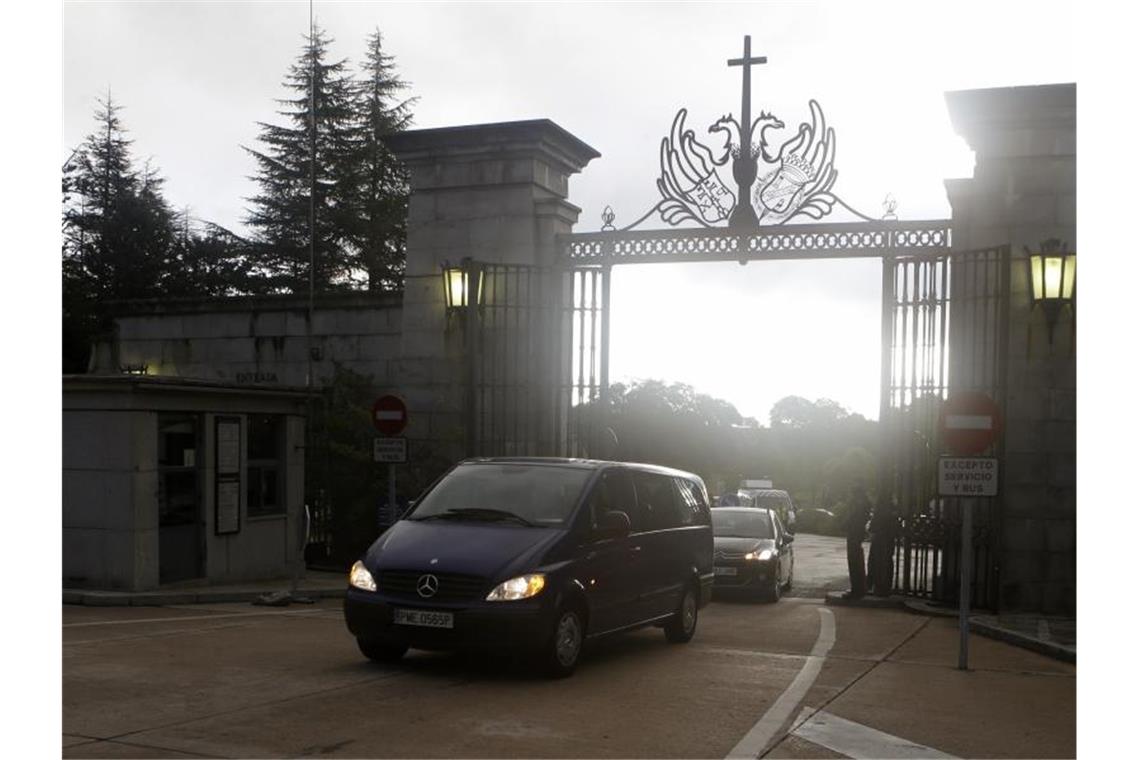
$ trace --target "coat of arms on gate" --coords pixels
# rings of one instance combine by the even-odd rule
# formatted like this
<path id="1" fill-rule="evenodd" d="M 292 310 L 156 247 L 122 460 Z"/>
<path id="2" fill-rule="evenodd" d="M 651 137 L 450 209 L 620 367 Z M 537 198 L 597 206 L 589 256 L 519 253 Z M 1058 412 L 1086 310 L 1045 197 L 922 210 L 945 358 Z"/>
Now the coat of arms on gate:
<path id="1" fill-rule="evenodd" d="M 779 225 L 801 216 L 817 220 L 829 214 L 837 203 L 866 221 L 871 219 L 848 206 L 832 192 L 838 174 L 834 167 L 836 144 L 834 130 L 827 126 L 821 106 L 814 100 L 808 101 L 809 121 L 802 121 L 790 137 L 785 131 L 785 123 L 775 115 L 762 111 L 756 119 L 751 117 L 750 66 L 767 61 L 764 57 L 751 57 L 750 37 L 746 36 L 743 58 L 730 60 L 728 65 L 744 67 L 741 118 L 728 114 L 714 121 L 707 129 L 708 137 L 701 139 L 686 123 L 689 111 L 682 107 L 675 116 L 669 133 L 660 143 L 661 174 L 656 184 L 662 199 L 644 216 L 624 229 L 631 229 L 656 212 L 669 225 L 693 222 L 709 228 L 727 222 L 729 227 L 749 229 L 764 225 Z"/>

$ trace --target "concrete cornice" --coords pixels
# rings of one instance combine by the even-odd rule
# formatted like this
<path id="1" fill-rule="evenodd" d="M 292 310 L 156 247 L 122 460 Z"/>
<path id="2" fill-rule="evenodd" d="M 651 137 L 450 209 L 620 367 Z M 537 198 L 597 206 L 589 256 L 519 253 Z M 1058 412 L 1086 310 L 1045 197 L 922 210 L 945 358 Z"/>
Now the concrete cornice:
<path id="1" fill-rule="evenodd" d="M 946 92 L 945 97 L 953 127 L 976 152 L 991 146 L 993 135 L 1029 129 L 1052 128 L 1075 129 L 1076 117 L 1076 83 L 1044 85 L 952 91 Z"/>
<path id="2" fill-rule="evenodd" d="M 579 172 L 591 160 L 600 156 L 599 152 L 549 119 L 532 120 L 405 131 L 385 137 L 385 144 L 404 163 L 428 163 L 444 158 L 450 161 L 462 160 L 499 159 L 507 157 L 531 157 L 542 158 L 569 174 Z"/>
<path id="3" fill-rule="evenodd" d="M 205 394 L 243 395 L 255 397 L 279 397 L 302 401 L 308 394 L 307 388 L 297 386 L 241 384 L 194 378 L 170 376 L 120 375 L 84 375 L 62 375 L 62 388 L 64 393 L 86 391 L 119 393 L 150 392 L 175 392 Z"/>
<path id="4" fill-rule="evenodd" d="M 278 295 L 221 296 L 125 300 L 108 303 L 114 316 L 127 316 L 235 312 L 247 312 L 306 311 L 308 307 L 308 296 L 304 294 L 276 294 Z M 314 307 L 316 311 L 336 309 L 371 309 L 387 307 L 398 308 L 402 305 L 403 291 L 361 291 L 319 293 L 314 296 Z"/>

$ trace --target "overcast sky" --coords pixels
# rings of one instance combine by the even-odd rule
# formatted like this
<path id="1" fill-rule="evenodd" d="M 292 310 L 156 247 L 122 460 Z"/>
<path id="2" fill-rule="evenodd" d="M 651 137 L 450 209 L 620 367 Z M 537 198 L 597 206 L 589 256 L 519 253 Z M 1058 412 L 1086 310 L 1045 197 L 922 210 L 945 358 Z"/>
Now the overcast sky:
<path id="1" fill-rule="evenodd" d="M 1062 43 L 1074 22 L 1069 5 L 1045 3 L 524 3 L 315 3 L 316 20 L 334 38 L 333 55 L 358 61 L 367 35 L 377 27 L 417 101 L 417 128 L 549 117 L 603 154 L 571 181 L 570 200 L 584 210 L 577 231 L 597 230 L 604 206 L 615 207 L 618 227 L 636 219 L 657 201 L 658 146 L 678 108 L 685 106 L 698 133 L 724 113 L 740 113 L 740 68 L 727 68 L 726 59 L 741 55 L 743 35 L 751 34 L 754 55 L 767 55 L 768 64 L 753 69 L 753 111 L 771 110 L 794 131 L 815 97 L 837 135 L 835 194 L 870 216 L 879 216 L 887 192 L 897 198 L 900 219 L 948 218 L 943 178 L 971 175 L 973 156 L 950 128 L 943 95 L 946 90 L 1077 81 L 1073 48 Z M 309 18 L 308 2 L 72 3 L 64 4 L 64 159 L 91 129 L 96 99 L 111 91 L 141 159 L 149 156 L 167 179 L 167 198 L 199 216 L 240 230 L 254 166 L 240 146 L 256 146 L 257 121 L 273 120 L 284 74 L 301 49 Z M 875 260 L 644 266 L 614 269 L 612 378 L 652 377 L 687 382 L 766 422 L 769 409 L 784 394 L 831 398 L 869 417 L 878 417 L 879 262 Z M 653 218 L 642 227 L 665 226 Z"/>

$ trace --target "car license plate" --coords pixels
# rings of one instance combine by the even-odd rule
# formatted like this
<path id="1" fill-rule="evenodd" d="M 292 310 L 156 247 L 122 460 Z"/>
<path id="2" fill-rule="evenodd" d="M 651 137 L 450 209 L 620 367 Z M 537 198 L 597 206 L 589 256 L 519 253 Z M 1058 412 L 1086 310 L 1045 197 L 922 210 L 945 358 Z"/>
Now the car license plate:
<path id="1" fill-rule="evenodd" d="M 453 613 L 432 611 L 405 609 L 396 608 L 394 612 L 394 620 L 395 624 L 452 629 L 454 624 Z"/>
<path id="2" fill-rule="evenodd" d="M 714 567 L 714 574 L 718 576 L 737 576 L 737 568 L 733 567 Z"/>

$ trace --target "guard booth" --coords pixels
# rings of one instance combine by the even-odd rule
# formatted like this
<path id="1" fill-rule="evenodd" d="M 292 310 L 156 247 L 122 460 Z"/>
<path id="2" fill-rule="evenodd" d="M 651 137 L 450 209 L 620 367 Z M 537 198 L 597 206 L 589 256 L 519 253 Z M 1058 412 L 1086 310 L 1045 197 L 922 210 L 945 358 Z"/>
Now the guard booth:
<path id="1" fill-rule="evenodd" d="M 299 560 L 304 518 L 305 391 L 297 388 L 259 387 L 145 375 L 95 376 L 81 375 L 63 377 L 63 525 L 62 564 L 64 587 L 135 591 L 153 590 L 170 584 L 288 578 Z"/>

